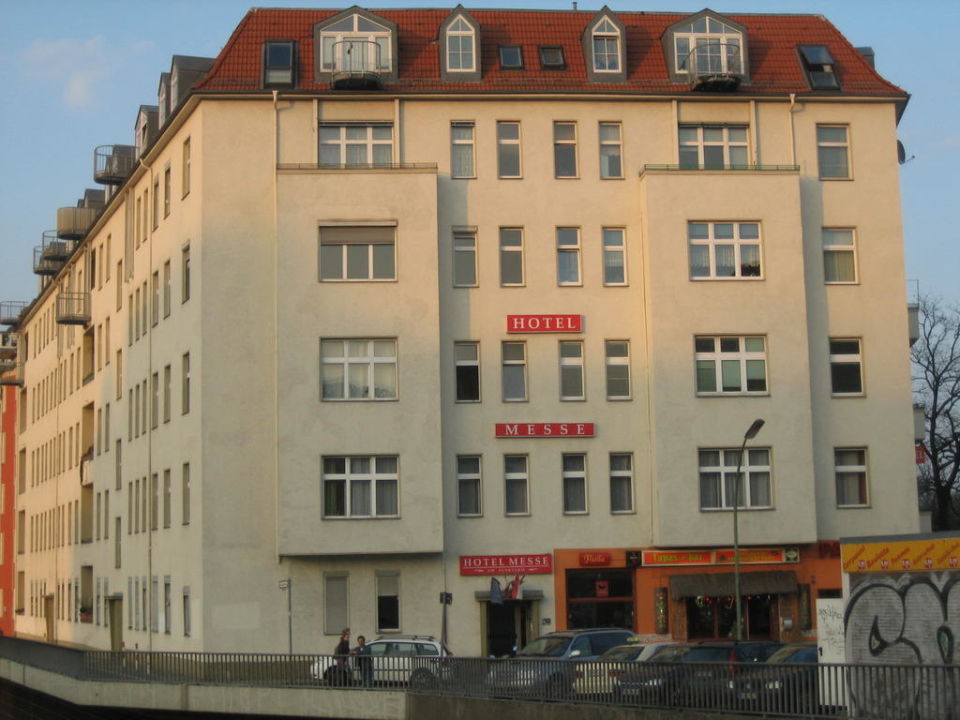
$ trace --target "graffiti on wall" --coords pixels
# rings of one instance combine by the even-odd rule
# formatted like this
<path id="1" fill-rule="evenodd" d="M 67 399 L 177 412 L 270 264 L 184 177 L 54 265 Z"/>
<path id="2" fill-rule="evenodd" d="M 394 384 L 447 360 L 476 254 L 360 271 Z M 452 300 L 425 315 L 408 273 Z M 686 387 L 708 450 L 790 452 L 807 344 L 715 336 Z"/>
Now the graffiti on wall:
<path id="1" fill-rule="evenodd" d="M 856 574 L 850 576 L 850 592 L 844 617 L 847 663 L 869 665 L 956 665 L 960 660 L 960 575 L 949 570 L 888 575 Z M 859 683 L 852 682 L 850 687 L 851 699 L 863 710 L 896 708 L 905 717 L 912 717 L 935 694 L 940 696 L 940 707 L 957 707 L 960 696 L 955 672 L 932 674 L 929 681 L 919 674 L 900 675 L 885 687 L 878 687 L 874 676 L 870 687 L 858 687 Z"/>

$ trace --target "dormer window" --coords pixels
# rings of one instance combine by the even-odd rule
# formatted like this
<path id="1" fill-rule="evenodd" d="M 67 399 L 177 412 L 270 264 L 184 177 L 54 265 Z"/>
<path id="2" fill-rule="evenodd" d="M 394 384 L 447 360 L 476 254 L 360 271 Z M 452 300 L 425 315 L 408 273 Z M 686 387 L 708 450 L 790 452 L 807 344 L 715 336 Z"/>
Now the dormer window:
<path id="1" fill-rule="evenodd" d="M 562 46 L 539 46 L 539 53 L 541 66 L 545 69 L 565 69 L 566 66 Z"/>
<path id="2" fill-rule="evenodd" d="M 709 16 L 703 16 L 675 30 L 674 37 L 675 69 L 677 73 L 716 74 L 743 74 L 744 63 L 743 52 L 743 33 L 731 25 Z"/>
<path id="3" fill-rule="evenodd" d="M 269 41 L 264 44 L 264 58 L 263 65 L 264 69 L 263 84 L 265 88 L 276 87 L 293 87 L 295 76 L 295 56 L 294 43 L 290 41 Z"/>
<path id="4" fill-rule="evenodd" d="M 392 47 L 392 29 L 360 14 L 351 14 L 332 23 L 321 27 L 319 33 L 321 51 L 320 72 L 390 72 L 393 66 Z"/>
<path id="5" fill-rule="evenodd" d="M 522 47 L 519 45 L 504 45 L 499 48 L 500 67 L 503 69 L 523 69 L 523 60 Z"/>
<path id="6" fill-rule="evenodd" d="M 467 72 L 475 70 L 475 30 L 462 16 L 458 16 L 454 22 L 447 29 L 447 71 L 456 72 L 462 71 Z"/>
<path id="7" fill-rule="evenodd" d="M 597 72 L 617 72 L 621 69 L 620 47 L 620 32 L 606 16 L 594 26 L 592 38 L 593 42 L 593 69 Z"/>
<path id="8" fill-rule="evenodd" d="M 818 90 L 840 90 L 839 79 L 835 71 L 834 61 L 828 49 L 821 45 L 800 45 L 798 50 L 803 68 L 806 74 L 811 89 Z"/>

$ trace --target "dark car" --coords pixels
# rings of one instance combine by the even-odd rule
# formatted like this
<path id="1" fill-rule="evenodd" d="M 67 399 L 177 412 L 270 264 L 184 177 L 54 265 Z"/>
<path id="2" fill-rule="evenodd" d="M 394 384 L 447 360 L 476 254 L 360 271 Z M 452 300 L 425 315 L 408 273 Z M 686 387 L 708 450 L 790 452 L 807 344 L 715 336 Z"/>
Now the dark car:
<path id="1" fill-rule="evenodd" d="M 735 689 L 739 708 L 781 714 L 812 714 L 818 712 L 819 702 L 818 655 L 816 644 L 811 643 L 791 643 L 780 648 L 762 665 L 743 673 L 736 679 Z"/>
<path id="2" fill-rule="evenodd" d="M 518 652 L 515 658 L 493 661 L 486 679 L 486 684 L 490 693 L 495 696 L 518 697 L 536 697 L 544 699 L 564 699 L 572 696 L 574 680 L 578 663 L 570 662 L 575 659 L 579 661 L 593 660 L 610 648 L 625 643 L 636 635 L 629 630 L 610 628 L 593 628 L 548 633 L 530 643 Z"/>
<path id="3" fill-rule="evenodd" d="M 683 675 L 683 669 L 679 664 L 682 658 L 695 647 L 696 643 L 673 643 L 659 648 L 646 662 L 615 669 L 613 692 L 615 699 L 622 703 L 653 706 L 664 706 L 671 705 Z"/>
<path id="4" fill-rule="evenodd" d="M 763 663 L 784 644 L 771 641 L 707 641 L 695 646 L 681 658 L 680 662 L 685 665 L 678 700 L 683 705 L 699 707 L 728 707 L 736 703 L 734 684 L 738 675 L 745 671 L 747 663 Z"/>

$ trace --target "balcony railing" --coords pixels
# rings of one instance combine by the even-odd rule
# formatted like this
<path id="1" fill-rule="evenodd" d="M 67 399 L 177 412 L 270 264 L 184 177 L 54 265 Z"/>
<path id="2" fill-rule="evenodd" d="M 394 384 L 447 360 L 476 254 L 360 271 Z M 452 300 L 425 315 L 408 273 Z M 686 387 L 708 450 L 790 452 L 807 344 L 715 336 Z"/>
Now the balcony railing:
<path id="1" fill-rule="evenodd" d="M 86 292 L 62 292 L 57 296 L 56 313 L 56 320 L 59 324 L 72 325 L 87 325 L 90 320 L 90 295 Z"/>
<path id="2" fill-rule="evenodd" d="M 57 236 L 62 239 L 73 240 L 80 240 L 86 235 L 101 209 L 96 207 L 65 207 L 57 209 Z"/>
<path id="3" fill-rule="evenodd" d="M 14 358 L 0 358 L 0 386 L 21 386 L 24 384 L 23 377 L 23 363 L 18 361 Z"/>
<path id="4" fill-rule="evenodd" d="M 42 275 L 55 275 L 63 267 L 63 261 L 51 258 L 46 253 L 47 247 L 42 245 L 34 247 L 33 256 L 33 270 L 35 274 Z M 61 241 L 60 244 L 66 244 Z"/>
<path id="5" fill-rule="evenodd" d="M 692 165 L 684 164 L 645 164 L 642 172 L 653 171 L 738 171 L 761 172 L 799 172 L 799 165 L 742 164 L 717 166 L 701 164 Z"/>
<path id="6" fill-rule="evenodd" d="M 4 331 L 0 333 L 0 358 L 15 358 L 17 353 L 17 349 L 19 337 L 19 333 L 12 331 Z"/>
<path id="7" fill-rule="evenodd" d="M 331 86 L 336 89 L 371 89 L 380 87 L 383 74 L 387 71 L 382 60 L 382 47 L 374 41 L 357 39 L 346 39 L 332 44 L 332 57 Z"/>
<path id="8" fill-rule="evenodd" d="M 105 145 L 95 148 L 94 155 L 94 178 L 95 182 L 106 185 L 121 185 L 130 174 L 135 166 L 136 158 L 136 147 L 129 145 Z"/>
<path id="9" fill-rule="evenodd" d="M 9 326 L 17 323 L 20 316 L 29 303 L 22 301 L 2 301 L 0 304 L 0 324 Z"/>
<path id="10" fill-rule="evenodd" d="M 741 46 L 736 43 L 707 42 L 699 42 L 682 63 L 688 74 L 690 85 L 693 90 L 713 92 L 731 92 L 738 88 L 743 78 L 743 72 L 741 60 Z"/>

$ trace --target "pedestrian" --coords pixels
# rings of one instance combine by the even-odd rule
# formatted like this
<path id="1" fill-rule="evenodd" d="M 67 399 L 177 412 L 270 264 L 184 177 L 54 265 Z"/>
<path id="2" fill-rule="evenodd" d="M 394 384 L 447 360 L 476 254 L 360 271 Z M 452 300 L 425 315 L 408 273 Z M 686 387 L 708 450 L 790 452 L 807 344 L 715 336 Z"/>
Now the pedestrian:
<path id="1" fill-rule="evenodd" d="M 334 650 L 335 660 L 335 664 L 328 669 L 328 678 L 331 684 L 341 686 L 352 684 L 352 671 L 350 667 L 348 657 L 351 653 L 350 644 L 350 627 L 343 629 L 339 640 Z"/>
<path id="2" fill-rule="evenodd" d="M 357 640 L 357 645 L 352 652 L 356 657 L 356 664 L 360 674 L 362 684 L 367 687 L 373 685 L 373 673 L 372 658 L 363 635 L 358 635 Z"/>

